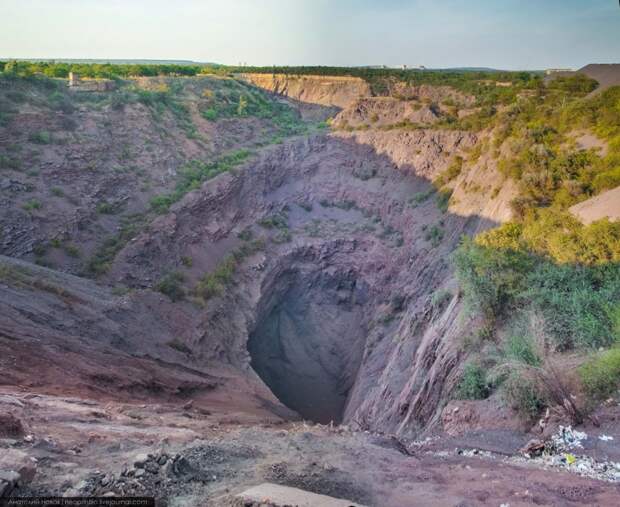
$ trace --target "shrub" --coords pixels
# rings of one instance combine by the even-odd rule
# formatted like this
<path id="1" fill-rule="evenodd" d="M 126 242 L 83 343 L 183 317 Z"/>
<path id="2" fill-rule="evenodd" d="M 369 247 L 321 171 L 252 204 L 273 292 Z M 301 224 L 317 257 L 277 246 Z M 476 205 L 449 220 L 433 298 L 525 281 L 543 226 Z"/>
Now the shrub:
<path id="1" fill-rule="evenodd" d="M 547 405 L 546 398 L 539 385 L 534 379 L 524 376 L 518 371 L 512 371 L 502 384 L 502 393 L 506 402 L 522 416 L 528 419 L 534 419 Z"/>
<path id="2" fill-rule="evenodd" d="M 209 121 L 213 121 L 217 120 L 218 116 L 218 114 L 216 110 L 212 108 L 210 108 L 202 112 L 202 115 L 205 119 Z"/>
<path id="3" fill-rule="evenodd" d="M 23 204 L 23 209 L 30 212 L 40 209 L 42 206 L 41 202 L 35 199 L 32 199 Z"/>
<path id="4" fill-rule="evenodd" d="M 156 289 L 160 292 L 166 295 L 174 302 L 181 300 L 185 297 L 185 292 L 182 286 L 184 281 L 184 277 L 181 273 L 174 271 L 167 274 L 160 280 L 156 286 Z"/>
<path id="5" fill-rule="evenodd" d="M 117 209 L 116 208 L 113 204 L 106 202 L 101 202 L 103 203 L 99 203 L 96 207 L 97 212 L 101 214 L 112 214 L 116 213 Z"/>
<path id="6" fill-rule="evenodd" d="M 430 241 L 433 247 L 437 247 L 441 242 L 444 236 L 444 232 L 442 228 L 434 224 L 431 228 L 426 231 L 425 236 L 425 241 Z"/>
<path id="7" fill-rule="evenodd" d="M 141 213 L 123 217 L 120 232 L 116 235 L 106 238 L 86 264 L 86 274 L 95 276 L 99 276 L 107 271 L 116 255 L 138 232 L 140 228 L 145 222 L 145 218 Z"/>
<path id="8" fill-rule="evenodd" d="M 467 303 L 471 308 L 479 310 L 489 319 L 493 320 L 503 314 L 514 302 L 516 297 L 520 295 L 526 288 L 526 275 L 532 264 L 530 257 L 520 252 L 509 250 L 504 251 L 488 248 L 478 245 L 468 238 L 464 238 L 454 255 L 454 261 L 457 275 Z"/>
<path id="9" fill-rule="evenodd" d="M 419 192 L 413 195 L 413 196 L 409 201 L 410 204 L 414 207 L 424 202 L 430 198 L 436 191 L 434 188 L 426 191 Z"/>
<path id="10" fill-rule="evenodd" d="M 443 213 L 447 212 L 453 191 L 449 189 L 439 191 L 437 194 L 436 201 L 438 207 Z"/>
<path id="11" fill-rule="evenodd" d="M 277 229 L 284 230 L 288 229 L 288 221 L 286 216 L 282 213 L 278 213 L 265 217 L 258 221 L 258 224 L 265 228 L 270 229 Z"/>
<path id="12" fill-rule="evenodd" d="M 79 249 L 76 245 L 72 244 L 65 244 L 63 248 L 66 254 L 71 257 L 76 258 L 80 257 L 81 253 Z"/>
<path id="13" fill-rule="evenodd" d="M 483 399 L 488 397 L 489 393 L 489 387 L 486 380 L 486 371 L 478 364 L 471 362 L 465 365 L 461 379 L 456 392 L 458 399 Z"/>
<path id="14" fill-rule="evenodd" d="M 40 132 L 33 133 L 29 138 L 30 142 L 37 144 L 50 144 L 52 140 L 51 134 L 47 131 L 38 131 Z"/>
<path id="15" fill-rule="evenodd" d="M 452 162 L 444 172 L 442 172 L 434 182 L 435 186 L 439 188 L 453 180 L 460 175 L 463 165 L 463 158 L 457 155 Z"/>
<path id="16" fill-rule="evenodd" d="M 196 294 L 204 299 L 209 299 L 220 294 L 226 286 L 232 281 L 237 265 L 237 259 L 231 255 L 224 259 L 213 272 L 205 274 L 198 283 L 195 289 Z"/>
<path id="17" fill-rule="evenodd" d="M 620 386 L 620 348 L 616 347 L 606 351 L 598 353 L 579 368 L 579 375 L 585 391 L 593 400 L 602 400 L 614 394 Z"/>

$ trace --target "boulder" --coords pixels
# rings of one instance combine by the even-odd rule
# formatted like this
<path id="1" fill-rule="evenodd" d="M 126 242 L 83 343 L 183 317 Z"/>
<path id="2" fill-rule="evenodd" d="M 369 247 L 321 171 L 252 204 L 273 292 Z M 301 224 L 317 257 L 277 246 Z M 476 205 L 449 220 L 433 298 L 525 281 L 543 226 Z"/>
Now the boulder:
<path id="1" fill-rule="evenodd" d="M 19 487 L 32 481 L 36 472 L 36 464 L 30 459 L 26 453 L 15 449 L 5 449 L 0 456 L 0 497 L 7 496 L 17 487 Z"/>

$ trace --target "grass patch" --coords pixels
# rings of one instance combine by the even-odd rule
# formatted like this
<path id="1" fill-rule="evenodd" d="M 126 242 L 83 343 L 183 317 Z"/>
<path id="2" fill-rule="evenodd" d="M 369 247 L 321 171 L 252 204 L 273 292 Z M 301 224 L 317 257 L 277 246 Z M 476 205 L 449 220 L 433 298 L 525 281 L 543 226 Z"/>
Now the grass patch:
<path id="1" fill-rule="evenodd" d="M 23 204 L 22 208 L 27 211 L 30 212 L 41 209 L 42 205 L 40 201 L 36 199 L 32 199 Z"/>
<path id="2" fill-rule="evenodd" d="M 616 347 L 609 350 L 597 353 L 584 364 L 580 367 L 578 372 L 585 391 L 592 400 L 603 400 L 617 393 L 620 383 L 620 347 Z"/>

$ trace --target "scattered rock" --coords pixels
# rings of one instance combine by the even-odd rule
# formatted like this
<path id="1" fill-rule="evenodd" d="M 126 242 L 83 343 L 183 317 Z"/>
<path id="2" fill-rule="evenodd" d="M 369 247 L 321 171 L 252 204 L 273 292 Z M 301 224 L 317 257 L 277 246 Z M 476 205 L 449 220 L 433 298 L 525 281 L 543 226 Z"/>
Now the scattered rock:
<path id="1" fill-rule="evenodd" d="M 0 456 L 0 496 L 5 496 L 9 494 L 16 488 L 22 486 L 31 482 L 35 475 L 36 471 L 36 463 L 31 460 L 26 453 L 13 449 L 6 449 Z"/>
<path id="2" fill-rule="evenodd" d="M 144 467 L 149 460 L 149 458 L 148 454 L 144 453 L 140 453 L 134 457 L 133 465 L 137 468 L 144 468 Z"/>

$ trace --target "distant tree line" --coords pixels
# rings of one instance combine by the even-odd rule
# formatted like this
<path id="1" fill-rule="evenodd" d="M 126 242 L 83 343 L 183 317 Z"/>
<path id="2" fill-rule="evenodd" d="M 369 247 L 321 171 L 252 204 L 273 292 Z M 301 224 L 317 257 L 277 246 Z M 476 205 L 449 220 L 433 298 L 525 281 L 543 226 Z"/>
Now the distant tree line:
<path id="1" fill-rule="evenodd" d="M 222 67 L 214 65 L 151 64 L 121 64 L 99 63 L 74 63 L 52 62 L 8 61 L 0 62 L 0 70 L 7 74 L 11 74 L 26 77 L 41 75 L 52 78 L 68 78 L 70 71 L 84 77 L 93 78 L 109 78 L 107 79 L 149 76 L 194 76 L 207 73 L 222 73 Z"/>
<path id="2" fill-rule="evenodd" d="M 200 65 L 182 64 L 123 64 L 101 63 L 74 63 L 47 61 L 0 61 L 0 70 L 22 76 L 41 74 L 49 77 L 66 78 L 71 71 L 86 77 L 102 78 L 172 75 L 191 76 L 216 73 L 220 74 L 247 73 L 271 73 L 295 75 L 322 75 L 359 77 L 370 82 L 387 78 L 400 81 L 434 84 L 445 84 L 452 81 L 458 83 L 478 81 L 488 79 L 515 82 L 528 82 L 538 73 L 524 72 L 448 70 L 393 69 L 385 68 L 313 66 L 275 66 L 265 67 L 243 66 L 230 66 L 211 64 Z"/>

